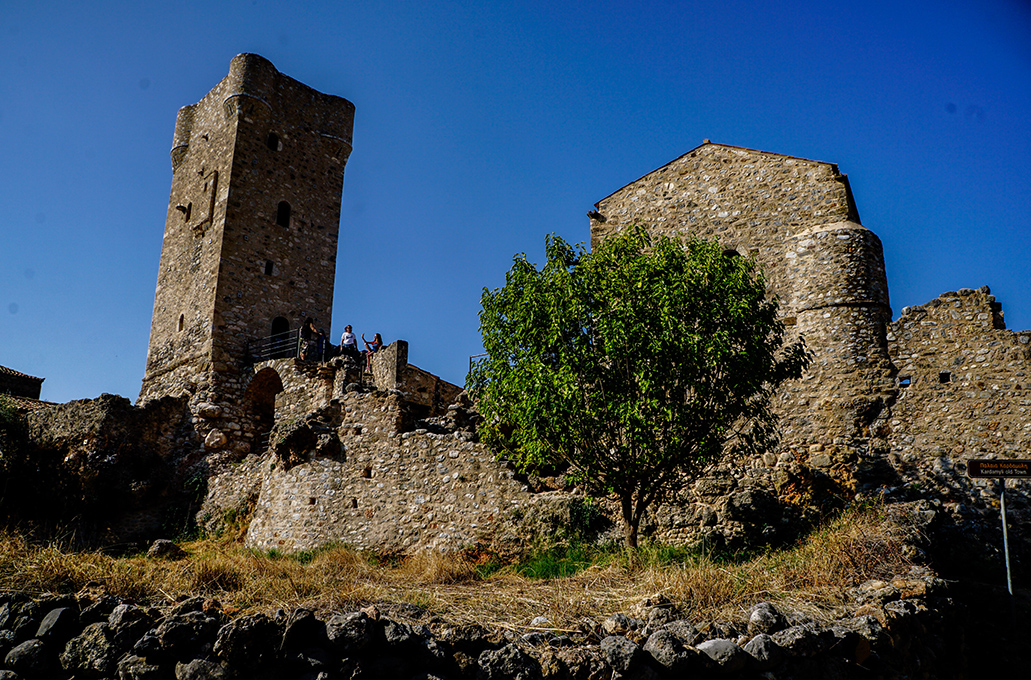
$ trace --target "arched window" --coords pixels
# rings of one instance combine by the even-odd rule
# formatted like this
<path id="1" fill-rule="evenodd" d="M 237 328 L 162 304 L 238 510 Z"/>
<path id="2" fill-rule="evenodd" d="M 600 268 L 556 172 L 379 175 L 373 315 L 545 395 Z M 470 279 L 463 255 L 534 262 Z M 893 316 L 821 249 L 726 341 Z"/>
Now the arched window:
<path id="1" fill-rule="evenodd" d="M 274 151 L 278 151 L 280 148 L 280 140 L 278 135 L 274 132 L 270 132 L 266 140 L 266 144 L 268 148 Z"/>
<path id="2" fill-rule="evenodd" d="M 288 202 L 282 200 L 278 205 L 276 221 L 277 225 L 285 227 L 290 227 L 290 222 L 291 208 Z"/>

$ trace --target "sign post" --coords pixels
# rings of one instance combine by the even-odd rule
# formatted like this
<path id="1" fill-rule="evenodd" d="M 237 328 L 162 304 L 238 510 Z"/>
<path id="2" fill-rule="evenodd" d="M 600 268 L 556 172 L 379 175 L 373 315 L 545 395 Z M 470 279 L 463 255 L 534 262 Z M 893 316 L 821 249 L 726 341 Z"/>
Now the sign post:
<path id="1" fill-rule="evenodd" d="M 1000 503 L 1003 535 L 1004 551 L 1008 592 L 1012 600 L 1013 592 L 1008 542 L 1008 531 L 1005 500 L 1006 479 L 1012 477 L 1021 478 L 1031 478 L 1031 460 L 979 459 L 968 460 L 967 469 L 969 478 L 999 478 L 1001 483 L 1000 494 Z"/>

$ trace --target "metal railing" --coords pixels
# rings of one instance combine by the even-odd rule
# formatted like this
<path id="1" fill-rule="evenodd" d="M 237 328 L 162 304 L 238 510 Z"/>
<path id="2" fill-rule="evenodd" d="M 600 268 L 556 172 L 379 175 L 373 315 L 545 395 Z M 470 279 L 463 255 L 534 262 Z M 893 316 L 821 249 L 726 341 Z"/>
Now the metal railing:
<path id="1" fill-rule="evenodd" d="M 274 359 L 300 357 L 304 341 L 301 337 L 299 328 L 284 333 L 273 335 L 250 343 L 248 347 L 249 353 L 254 362 L 259 362 Z"/>
<path id="2" fill-rule="evenodd" d="M 324 362 L 340 354 L 339 350 L 325 338 L 306 340 L 301 336 L 301 329 L 295 329 L 290 331 L 253 341 L 248 344 L 248 352 L 252 362 L 257 363 L 273 359 L 294 358 L 301 358 L 310 361 Z M 310 343 L 307 353 L 305 352 L 306 344 Z"/>

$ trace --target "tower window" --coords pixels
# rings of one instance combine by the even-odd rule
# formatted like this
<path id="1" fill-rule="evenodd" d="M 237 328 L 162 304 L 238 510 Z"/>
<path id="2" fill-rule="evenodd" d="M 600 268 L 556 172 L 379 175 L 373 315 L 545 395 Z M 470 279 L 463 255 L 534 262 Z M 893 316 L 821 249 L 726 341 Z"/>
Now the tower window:
<path id="1" fill-rule="evenodd" d="M 276 222 L 278 226 L 289 227 L 290 225 L 291 206 L 286 201 L 282 201 L 278 205 Z"/>
<path id="2" fill-rule="evenodd" d="M 900 376 L 899 379 L 899 384 L 900 388 L 908 388 L 911 384 L 911 376 Z"/>
<path id="3" fill-rule="evenodd" d="M 939 373 L 939 383 L 946 384 L 952 382 L 952 375 L 950 371 L 943 371 Z"/>
<path id="4" fill-rule="evenodd" d="M 270 260 L 265 260 L 264 273 L 266 275 L 272 275 L 274 270 L 274 263 Z"/>
<path id="5" fill-rule="evenodd" d="M 278 151 L 280 148 L 280 140 L 278 135 L 274 132 L 270 132 L 266 140 L 266 144 L 268 148 L 274 151 Z"/>
<path id="6" fill-rule="evenodd" d="M 184 314 L 181 314 L 178 320 L 178 323 L 177 328 L 180 333 L 184 330 L 184 323 L 185 321 Z"/>

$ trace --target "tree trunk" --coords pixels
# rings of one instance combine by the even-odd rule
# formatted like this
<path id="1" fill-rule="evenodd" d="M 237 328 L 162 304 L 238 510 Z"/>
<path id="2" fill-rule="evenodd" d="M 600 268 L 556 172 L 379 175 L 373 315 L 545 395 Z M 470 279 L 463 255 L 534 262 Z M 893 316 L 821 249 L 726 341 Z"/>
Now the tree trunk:
<path id="1" fill-rule="evenodd" d="M 621 500 L 621 506 L 624 525 L 624 535 L 626 548 L 634 550 L 638 547 L 638 532 L 640 520 L 640 514 L 633 512 L 633 507 L 632 498 L 624 496 Z"/>

